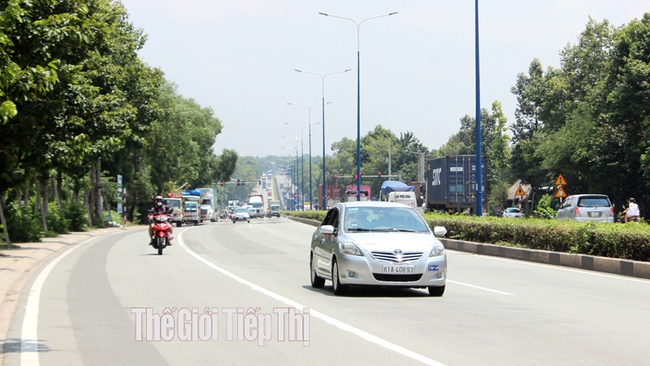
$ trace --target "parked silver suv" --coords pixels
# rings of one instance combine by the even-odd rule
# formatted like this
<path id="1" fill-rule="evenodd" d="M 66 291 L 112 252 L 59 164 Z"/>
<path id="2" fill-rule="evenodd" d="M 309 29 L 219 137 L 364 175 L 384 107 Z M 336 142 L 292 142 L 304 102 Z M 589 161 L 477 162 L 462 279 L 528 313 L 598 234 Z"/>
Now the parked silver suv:
<path id="1" fill-rule="evenodd" d="M 566 198 L 556 214 L 556 219 L 570 219 L 578 221 L 615 222 L 614 210 L 607 195 L 599 194 L 579 194 L 569 196 Z"/>

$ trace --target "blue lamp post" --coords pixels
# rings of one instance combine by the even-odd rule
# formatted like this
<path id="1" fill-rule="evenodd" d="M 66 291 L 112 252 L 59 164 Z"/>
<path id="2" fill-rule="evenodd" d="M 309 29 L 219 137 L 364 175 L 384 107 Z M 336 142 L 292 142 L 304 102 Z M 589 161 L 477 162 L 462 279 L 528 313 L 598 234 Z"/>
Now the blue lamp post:
<path id="1" fill-rule="evenodd" d="M 360 138 L 360 46 L 360 27 L 362 23 L 368 20 L 383 17 L 395 15 L 397 12 L 366 18 L 358 22 L 350 18 L 329 14 L 320 12 L 320 15 L 343 19 L 353 22 L 357 27 L 357 201 L 360 201 L 361 187 L 361 171 Z"/>
<path id="2" fill-rule="evenodd" d="M 481 118 L 480 95 L 480 74 L 479 51 L 479 19 L 478 0 L 475 0 L 475 50 L 476 88 L 476 175 L 477 173 L 476 182 L 477 185 L 476 190 L 476 212 L 477 216 L 482 216 L 483 204 L 483 192 L 482 153 Z"/>

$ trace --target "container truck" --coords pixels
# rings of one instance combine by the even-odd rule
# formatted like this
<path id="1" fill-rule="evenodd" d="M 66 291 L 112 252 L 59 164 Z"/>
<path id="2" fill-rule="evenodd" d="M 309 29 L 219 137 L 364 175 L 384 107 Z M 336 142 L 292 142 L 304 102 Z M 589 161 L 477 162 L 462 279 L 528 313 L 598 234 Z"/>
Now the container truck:
<path id="1" fill-rule="evenodd" d="M 424 211 L 438 211 L 459 212 L 469 210 L 472 214 L 476 208 L 476 155 L 459 155 L 457 156 L 450 156 L 434 159 L 427 162 L 427 180 L 426 199 Z M 487 181 L 486 162 L 484 156 L 482 159 L 482 167 L 483 185 L 482 189 L 483 204 L 484 206 L 486 201 L 485 186 Z"/>

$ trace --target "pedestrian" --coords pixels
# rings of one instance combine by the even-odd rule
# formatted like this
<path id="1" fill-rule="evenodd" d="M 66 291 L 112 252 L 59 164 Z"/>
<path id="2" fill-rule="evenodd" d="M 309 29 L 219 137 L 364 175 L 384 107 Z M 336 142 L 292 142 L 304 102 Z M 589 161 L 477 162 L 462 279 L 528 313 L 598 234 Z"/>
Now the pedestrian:
<path id="1" fill-rule="evenodd" d="M 638 205 L 636 203 L 634 198 L 630 198 L 628 201 L 628 207 L 626 211 L 625 221 L 627 222 L 634 221 L 638 223 L 639 221 L 640 223 L 640 213 Z"/>

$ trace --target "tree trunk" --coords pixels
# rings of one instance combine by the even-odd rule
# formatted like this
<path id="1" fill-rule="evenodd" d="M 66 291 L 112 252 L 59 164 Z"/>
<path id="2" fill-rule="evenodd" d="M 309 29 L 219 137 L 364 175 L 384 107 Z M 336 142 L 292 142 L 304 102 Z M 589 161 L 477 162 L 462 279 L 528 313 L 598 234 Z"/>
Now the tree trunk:
<path id="1" fill-rule="evenodd" d="M 24 184 L 22 201 L 23 199 L 23 206 L 21 212 L 23 221 L 27 219 L 27 215 L 29 208 L 29 204 L 30 190 L 31 186 L 29 182 L 25 182 Z"/>
<path id="2" fill-rule="evenodd" d="M 96 168 L 95 173 L 95 190 L 94 195 L 96 202 L 95 209 L 98 218 L 103 218 L 102 190 L 101 175 L 101 159 L 98 159 Z"/>
<path id="3" fill-rule="evenodd" d="M 40 208 L 41 196 L 40 182 L 37 176 L 35 176 L 34 179 L 35 188 L 36 192 L 36 197 L 35 202 L 33 215 L 36 216 L 38 213 Z"/>
<path id="4" fill-rule="evenodd" d="M 3 230 L 3 234 L 5 242 L 7 246 L 7 249 L 12 249 L 12 245 L 9 236 L 6 219 L 4 214 L 5 200 L 5 196 L 6 192 L 4 191 L 0 191 L 0 223 L 2 224 Z"/>
<path id="5" fill-rule="evenodd" d="M 47 219 L 49 215 L 49 211 L 48 207 L 49 201 L 49 173 L 45 172 L 42 178 L 43 186 L 43 196 L 41 202 L 42 205 L 41 210 L 42 222 L 45 233 L 48 231 L 47 223 Z"/>
<path id="6" fill-rule="evenodd" d="M 53 177 L 53 185 L 56 189 L 54 190 L 57 202 L 59 213 L 61 216 L 62 212 L 62 197 L 61 199 L 62 193 L 62 175 L 60 171 L 61 170 L 57 170 L 55 181 Z"/>
<path id="7" fill-rule="evenodd" d="M 89 223 L 89 227 L 92 227 L 93 223 L 92 218 L 92 214 L 91 199 L 92 189 L 88 189 L 85 193 L 84 196 L 85 198 L 84 207 L 86 207 L 88 216 Z"/>

